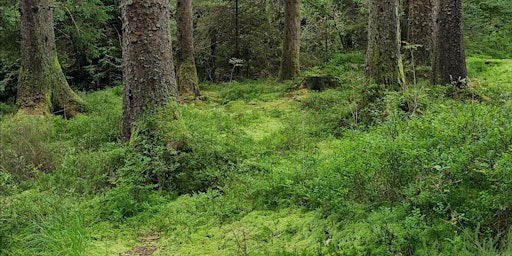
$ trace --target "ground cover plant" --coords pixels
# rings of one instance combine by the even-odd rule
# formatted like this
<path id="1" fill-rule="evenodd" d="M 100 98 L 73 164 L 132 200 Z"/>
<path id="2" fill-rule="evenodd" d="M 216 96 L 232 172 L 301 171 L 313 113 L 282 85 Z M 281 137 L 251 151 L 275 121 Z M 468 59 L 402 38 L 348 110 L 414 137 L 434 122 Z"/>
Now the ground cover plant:
<path id="1" fill-rule="evenodd" d="M 509 255 L 512 251 L 509 226 L 512 220 L 512 182 L 510 175 L 512 164 L 512 119 L 510 61 L 475 57 L 468 58 L 470 85 L 458 99 L 448 87 L 428 85 L 422 81 L 404 93 L 388 92 L 364 84 L 361 53 L 350 53 L 335 57 L 325 65 L 312 69 L 310 73 L 326 73 L 341 80 L 338 88 L 317 92 L 298 87 L 300 80 L 283 83 L 267 80 L 201 85 L 202 99 L 156 110 L 137 125 L 160 127 L 157 138 L 171 136 L 182 143 L 179 152 L 161 142 L 166 140 L 151 140 L 142 133 L 126 144 L 120 141 L 121 87 L 114 87 L 83 95 L 89 110 L 71 119 L 59 117 L 21 117 L 7 113 L 0 117 L 0 255 Z M 367 96 L 379 93 L 379 102 L 363 104 Z M 167 108 L 179 108 L 180 117 L 166 116 Z M 184 127 L 171 124 L 176 117 L 183 121 Z"/>

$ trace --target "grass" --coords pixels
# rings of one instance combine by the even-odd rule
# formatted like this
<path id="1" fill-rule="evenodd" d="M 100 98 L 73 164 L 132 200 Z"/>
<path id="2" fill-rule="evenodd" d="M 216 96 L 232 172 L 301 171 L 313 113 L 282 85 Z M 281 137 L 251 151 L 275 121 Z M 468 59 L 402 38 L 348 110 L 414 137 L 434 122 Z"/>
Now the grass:
<path id="1" fill-rule="evenodd" d="M 269 80 L 201 86 L 204 99 L 178 106 L 189 136 L 190 149 L 172 160 L 175 167 L 163 170 L 169 184 L 166 190 L 155 189 L 128 172 L 137 171 L 134 150 L 120 141 L 121 88 L 116 87 L 82 96 L 90 105 L 89 112 L 68 121 L 55 116 L 42 120 L 22 120 L 10 115 L 1 116 L 0 185 L 0 255 L 117 255 L 121 254 L 188 255 L 493 255 L 510 253 L 509 224 L 512 219 L 511 185 L 512 125 L 510 98 L 512 63 L 508 60 L 468 59 L 468 68 L 475 92 L 491 99 L 482 102 L 444 97 L 442 89 L 419 83 L 419 90 L 404 97 L 396 93 L 383 93 L 381 102 L 363 110 L 357 108 L 363 86 L 361 66 L 339 64 L 352 60 L 356 63 L 362 59 L 361 54 L 334 57 L 333 63 L 314 71 L 338 76 L 344 85 L 334 90 L 315 92 L 294 88 L 293 84 L 279 84 Z M 414 98 L 417 109 L 414 113 L 405 109 L 409 97 Z M 367 118 L 368 124 L 356 125 L 355 113 Z M 152 144 L 146 144 L 147 148 L 158 149 Z"/>

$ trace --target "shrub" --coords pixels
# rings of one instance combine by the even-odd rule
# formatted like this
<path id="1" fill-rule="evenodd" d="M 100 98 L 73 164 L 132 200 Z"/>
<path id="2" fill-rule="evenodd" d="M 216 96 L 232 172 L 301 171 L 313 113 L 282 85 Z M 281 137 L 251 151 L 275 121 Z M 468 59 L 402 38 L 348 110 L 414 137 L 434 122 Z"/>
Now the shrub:
<path id="1" fill-rule="evenodd" d="M 12 117 L 5 117 L 0 124 L 0 139 L 2 143 L 0 150 L 0 169 L 4 170 L 20 178 L 32 177 L 36 170 L 47 172 L 52 171 L 55 167 L 57 163 L 57 156 L 58 150 L 57 145 L 53 144 L 52 120 L 50 118 L 35 116 L 16 116 Z"/>

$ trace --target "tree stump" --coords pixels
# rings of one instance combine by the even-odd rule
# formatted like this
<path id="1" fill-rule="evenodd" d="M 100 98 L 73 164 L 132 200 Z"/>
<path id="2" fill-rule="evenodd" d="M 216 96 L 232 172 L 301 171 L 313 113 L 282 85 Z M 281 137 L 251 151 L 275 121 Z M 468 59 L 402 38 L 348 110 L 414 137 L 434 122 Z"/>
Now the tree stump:
<path id="1" fill-rule="evenodd" d="M 337 88 L 340 84 L 339 80 L 335 77 L 328 75 L 311 75 L 313 76 L 308 76 L 304 77 L 301 83 L 301 86 L 310 90 L 317 91 L 324 91 L 324 90 Z"/>

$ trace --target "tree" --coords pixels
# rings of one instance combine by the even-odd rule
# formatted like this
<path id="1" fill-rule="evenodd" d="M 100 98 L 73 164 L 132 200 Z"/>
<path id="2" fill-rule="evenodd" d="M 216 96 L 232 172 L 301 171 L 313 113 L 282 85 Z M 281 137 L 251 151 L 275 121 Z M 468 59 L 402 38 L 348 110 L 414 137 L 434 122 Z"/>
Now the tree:
<path id="1" fill-rule="evenodd" d="M 284 38 L 282 46 L 282 50 L 281 63 L 280 69 L 279 80 L 288 80 L 300 75 L 299 57 L 300 51 L 300 0 L 284 0 L 285 8 Z"/>
<path id="2" fill-rule="evenodd" d="M 434 33 L 434 42 L 435 46 L 434 51 L 432 73 L 432 84 L 453 84 L 460 87 L 467 75 L 463 37 L 462 14 L 462 0 L 437 0 L 435 17 L 437 18 L 437 22 Z"/>
<path id="3" fill-rule="evenodd" d="M 179 91 L 181 95 L 186 95 L 195 97 L 199 97 L 198 77 L 194 57 L 193 27 L 192 8 L 192 0 L 177 0 L 176 5 L 177 40 L 177 78 Z"/>
<path id="4" fill-rule="evenodd" d="M 20 42 L 20 63 L 21 67 L 19 72 L 18 81 L 17 103 L 22 113 L 33 114 L 45 114 L 53 112 L 62 114 L 67 117 L 72 116 L 79 112 L 83 106 L 83 102 L 70 88 L 62 71 L 57 55 L 53 25 L 53 14 L 50 0 L 20 0 L 19 4 L 20 16 L 20 33 L 21 37 Z"/>
<path id="5" fill-rule="evenodd" d="M 369 0 L 369 7 L 368 40 L 368 45 L 365 70 L 367 77 L 375 81 L 377 83 L 394 87 L 405 84 L 401 57 L 400 54 L 400 35 L 398 10 L 399 6 L 398 0 L 387 1 L 375 0 Z"/>
<path id="6" fill-rule="evenodd" d="M 424 65 L 430 64 L 433 40 L 432 36 L 434 23 L 433 22 L 433 0 L 409 0 L 407 8 L 407 33 L 406 40 L 408 44 L 415 45 L 422 45 L 414 53 L 414 58 L 415 64 Z"/>
<path id="7" fill-rule="evenodd" d="M 122 137 L 127 141 L 130 137 L 133 123 L 141 118 L 144 111 L 150 107 L 159 105 L 167 102 L 169 98 L 177 100 L 178 96 L 171 51 L 169 17 L 169 0 L 121 0 L 121 15 L 123 26 L 123 37 L 122 41 L 123 57 L 123 103 L 122 126 Z"/>

